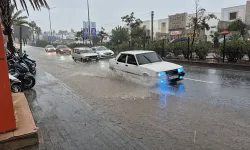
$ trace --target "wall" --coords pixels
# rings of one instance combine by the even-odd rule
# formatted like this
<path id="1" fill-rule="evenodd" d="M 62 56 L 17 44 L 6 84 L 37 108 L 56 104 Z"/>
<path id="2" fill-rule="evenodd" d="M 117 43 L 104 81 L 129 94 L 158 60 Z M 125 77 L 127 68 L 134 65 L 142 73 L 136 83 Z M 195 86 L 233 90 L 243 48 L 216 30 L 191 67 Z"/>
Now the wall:
<path id="1" fill-rule="evenodd" d="M 144 20 L 141 26 L 145 26 L 146 28 L 146 30 L 150 30 L 150 36 L 151 34 L 151 20 L 146 20 L 145 22 Z M 158 20 L 154 20 L 153 24 L 154 32 L 154 37 L 156 37 L 156 32 L 159 32 L 158 24 Z"/>
<path id="2" fill-rule="evenodd" d="M 232 12 L 237 12 L 237 18 L 243 19 L 241 20 L 244 22 L 245 22 L 245 18 L 246 12 L 245 14 L 246 10 L 246 5 L 242 5 L 238 6 L 225 8 L 222 8 L 222 15 L 221 17 L 222 21 L 232 21 L 234 20 L 229 20 L 229 13 Z"/>
<path id="3" fill-rule="evenodd" d="M 167 18 L 163 19 L 159 19 L 158 22 L 158 31 L 162 33 L 168 33 L 169 27 L 169 19 Z M 162 23 L 165 23 L 165 29 L 162 25 Z"/>

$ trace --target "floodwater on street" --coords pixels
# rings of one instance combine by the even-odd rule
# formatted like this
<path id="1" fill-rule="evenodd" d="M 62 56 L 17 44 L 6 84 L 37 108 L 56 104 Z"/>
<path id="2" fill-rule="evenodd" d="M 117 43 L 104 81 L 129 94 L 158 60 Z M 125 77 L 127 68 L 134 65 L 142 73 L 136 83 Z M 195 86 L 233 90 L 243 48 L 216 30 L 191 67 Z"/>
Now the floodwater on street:
<path id="1" fill-rule="evenodd" d="M 139 78 L 134 78 L 127 74 L 114 72 L 109 69 L 108 60 L 101 60 L 97 62 L 81 63 L 83 62 L 74 62 L 71 56 L 55 54 L 56 53 L 46 53 L 44 49 L 26 46 L 25 49 L 30 57 L 37 61 L 37 68 L 41 68 L 62 82 L 76 93 L 85 103 L 89 105 L 103 117 L 108 121 L 116 123 L 125 131 L 134 137 L 140 139 L 145 145 L 151 149 L 168 149 L 170 141 L 179 141 L 173 144 L 178 149 L 192 149 L 194 145 L 198 145 L 198 149 L 250 149 L 250 144 L 249 140 L 250 134 L 250 93 L 250 72 L 226 70 L 188 66 L 184 66 L 186 75 L 184 80 L 175 84 L 169 84 L 165 86 L 153 86 L 144 82 Z"/>

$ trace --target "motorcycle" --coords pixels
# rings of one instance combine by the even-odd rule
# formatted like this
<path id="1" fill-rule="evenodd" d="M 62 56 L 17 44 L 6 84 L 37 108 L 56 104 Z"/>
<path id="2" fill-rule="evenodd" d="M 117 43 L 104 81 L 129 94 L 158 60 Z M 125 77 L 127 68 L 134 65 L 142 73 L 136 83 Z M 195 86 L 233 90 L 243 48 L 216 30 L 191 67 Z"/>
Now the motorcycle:
<path id="1" fill-rule="evenodd" d="M 23 86 L 21 81 L 15 77 L 10 74 L 9 75 L 10 83 L 11 91 L 14 93 L 23 92 Z"/>
<path id="2" fill-rule="evenodd" d="M 8 59 L 13 59 L 19 62 L 19 63 L 23 63 L 27 65 L 29 69 L 30 73 L 32 73 L 34 76 L 36 73 L 36 64 L 32 61 L 29 59 L 27 59 L 27 54 L 25 54 L 24 58 L 23 56 L 19 56 L 21 55 L 17 52 L 16 53 L 11 55 L 11 56 L 8 57 Z"/>
<path id="3" fill-rule="evenodd" d="M 36 81 L 33 75 L 29 72 L 29 68 L 28 67 L 25 63 L 19 62 L 13 59 L 9 59 L 11 60 L 8 60 L 9 73 L 13 76 L 20 80 L 23 84 L 23 88 L 26 89 L 30 89 L 35 86 Z"/>
<path id="4" fill-rule="evenodd" d="M 36 61 L 29 58 L 27 57 L 30 55 L 27 55 L 26 51 L 24 51 L 23 56 L 22 56 L 24 60 L 26 60 L 32 62 L 35 66 L 36 68 Z"/>

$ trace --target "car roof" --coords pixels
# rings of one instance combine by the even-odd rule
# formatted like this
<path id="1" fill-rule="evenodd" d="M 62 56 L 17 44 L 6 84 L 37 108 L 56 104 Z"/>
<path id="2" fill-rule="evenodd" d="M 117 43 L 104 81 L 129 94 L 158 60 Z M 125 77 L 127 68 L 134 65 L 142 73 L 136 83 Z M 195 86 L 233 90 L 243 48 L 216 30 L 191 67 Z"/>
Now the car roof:
<path id="1" fill-rule="evenodd" d="M 82 50 L 87 48 L 90 49 L 92 48 L 86 47 L 76 47 L 73 49 L 79 49 Z"/>
<path id="2" fill-rule="evenodd" d="M 131 51 L 124 51 L 120 53 L 125 54 L 133 54 L 133 55 L 147 53 L 153 52 L 155 51 L 143 50 L 135 50 Z"/>

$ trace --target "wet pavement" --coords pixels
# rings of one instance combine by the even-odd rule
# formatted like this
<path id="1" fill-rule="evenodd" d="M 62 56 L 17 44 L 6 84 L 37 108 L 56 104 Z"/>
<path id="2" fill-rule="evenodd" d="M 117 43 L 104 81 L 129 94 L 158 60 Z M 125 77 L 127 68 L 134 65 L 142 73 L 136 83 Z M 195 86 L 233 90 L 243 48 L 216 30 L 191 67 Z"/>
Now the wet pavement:
<path id="1" fill-rule="evenodd" d="M 148 84 L 142 83 L 141 79 L 133 78 L 126 74 L 117 74 L 109 70 L 107 60 L 89 63 L 74 62 L 70 56 L 60 55 L 53 53 L 47 53 L 41 48 L 26 47 L 25 49 L 31 58 L 36 58 L 38 67 L 37 84 L 33 90 L 26 92 L 29 103 L 37 125 L 40 129 L 43 140 L 39 147 L 33 148 L 34 149 L 143 149 L 214 149 L 218 150 L 223 149 L 250 149 L 250 108 L 250 72 L 244 72 L 188 66 L 184 66 L 186 73 L 186 79 L 177 84 L 157 87 Z"/>

